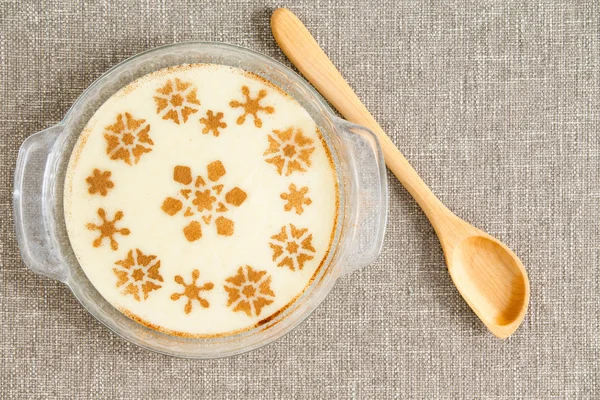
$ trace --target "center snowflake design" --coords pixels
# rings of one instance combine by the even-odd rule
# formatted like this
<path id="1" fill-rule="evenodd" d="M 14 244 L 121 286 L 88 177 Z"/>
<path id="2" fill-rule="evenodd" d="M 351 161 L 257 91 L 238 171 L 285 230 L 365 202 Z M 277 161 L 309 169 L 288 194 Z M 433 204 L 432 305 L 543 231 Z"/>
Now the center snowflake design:
<path id="1" fill-rule="evenodd" d="M 230 103 L 230 107 L 234 108 L 238 108 L 240 107 L 244 109 L 243 113 L 236 121 L 238 125 L 244 124 L 247 116 L 250 115 L 254 118 L 254 125 L 258 128 L 262 127 L 262 120 L 258 117 L 258 113 L 262 112 L 266 114 L 273 114 L 276 110 L 271 106 L 264 106 L 260 105 L 261 100 L 267 96 L 267 92 L 265 89 L 261 89 L 258 93 L 257 97 L 253 99 L 250 95 L 250 91 L 248 86 L 242 86 L 241 90 L 243 95 L 245 98 L 245 102 L 241 102 L 237 100 L 232 100 Z"/>
<path id="2" fill-rule="evenodd" d="M 192 310 L 192 305 L 194 300 L 198 301 L 202 308 L 208 308 L 210 305 L 208 301 L 200 296 L 200 291 L 208 291 L 213 290 L 214 284 L 210 282 L 205 283 L 203 286 L 198 286 L 196 283 L 200 275 L 199 271 L 196 268 L 192 273 L 192 280 L 190 284 L 186 284 L 183 278 L 179 275 L 174 277 L 175 282 L 185 287 L 182 293 L 173 293 L 170 297 L 173 301 L 177 301 L 182 297 L 187 297 L 187 302 L 184 308 L 185 314 L 190 314 Z"/>
<path id="3" fill-rule="evenodd" d="M 184 124 L 190 115 L 197 112 L 200 102 L 197 98 L 197 90 L 191 82 L 184 82 L 175 77 L 174 83 L 169 79 L 164 86 L 156 90 L 156 94 L 154 97 L 157 107 L 157 114 L 162 114 L 162 119 L 166 120 L 170 119 L 178 125 L 182 119 Z"/>
<path id="4" fill-rule="evenodd" d="M 225 193 L 224 185 L 217 182 L 227 173 L 221 161 L 215 161 L 207 165 L 207 175 L 208 183 L 200 174 L 193 179 L 191 168 L 187 166 L 176 166 L 174 170 L 173 179 L 182 186 L 176 197 L 169 197 L 164 200 L 161 209 L 170 216 L 175 216 L 181 211 L 184 218 L 193 218 L 191 222 L 182 229 L 187 240 L 191 242 L 198 240 L 202 237 L 201 221 L 208 225 L 212 222 L 214 215 L 227 213 L 229 210 L 228 205 L 238 207 L 247 199 L 247 194 L 237 186 Z M 221 215 L 214 219 L 218 235 L 231 236 L 234 232 L 234 222 Z"/>
<path id="5" fill-rule="evenodd" d="M 276 166 L 279 174 L 282 175 L 284 171 L 287 177 L 295 171 L 305 172 L 307 167 L 310 167 L 311 163 L 310 157 L 315 149 L 313 145 L 313 140 L 306 136 L 304 134 L 300 128 L 295 128 L 291 127 L 283 131 L 273 130 L 274 135 L 268 135 L 269 147 L 263 154 L 266 158 L 265 161 Z"/>
<path id="6" fill-rule="evenodd" d="M 275 295 L 270 286 L 271 282 L 271 276 L 265 271 L 259 271 L 255 270 L 250 266 L 246 265 L 245 267 L 239 267 L 237 274 L 226 279 L 226 283 L 224 287 L 228 294 L 228 306 L 232 307 L 233 311 L 242 311 L 246 313 L 248 317 L 259 316 L 263 307 L 273 303 Z"/>
<path id="7" fill-rule="evenodd" d="M 149 293 L 162 287 L 163 278 L 159 272 L 161 264 L 156 255 L 144 255 L 141 250 L 135 249 L 129 251 L 125 259 L 115 262 L 118 267 L 112 269 L 118 280 L 115 287 L 120 287 L 127 284 L 122 292 L 125 295 L 129 294 L 133 296 L 135 300 L 140 301 L 140 296 L 143 292 L 144 300 L 148 298 Z"/>
<path id="8" fill-rule="evenodd" d="M 283 226 L 278 234 L 271 237 L 275 241 L 269 244 L 273 252 L 272 260 L 279 263 L 276 266 L 281 267 L 287 266 L 292 271 L 303 269 L 304 263 L 314 258 L 315 249 L 312 244 L 312 234 L 308 234 L 308 229 L 298 229 L 292 223 L 288 226 Z"/>
<path id="9" fill-rule="evenodd" d="M 107 143 L 106 154 L 113 160 L 121 160 L 131 166 L 133 160 L 136 165 L 143 154 L 151 151 L 154 144 L 149 135 L 150 125 L 145 123 L 145 119 L 135 119 L 131 114 L 127 113 L 122 114 L 118 114 L 115 124 L 106 127 L 104 137 Z"/>
<path id="10" fill-rule="evenodd" d="M 100 232 L 100 236 L 93 241 L 93 247 L 101 247 L 104 238 L 109 238 L 111 249 L 116 251 L 118 248 L 118 243 L 114 237 L 117 233 L 126 236 L 130 234 L 130 230 L 126 228 L 116 228 L 116 223 L 122 219 L 125 214 L 121 211 L 117 211 L 112 220 L 107 219 L 106 212 L 103 208 L 98 208 L 97 213 L 101 220 L 101 224 L 97 225 L 93 223 L 88 223 L 86 226 L 88 230 L 97 230 Z"/>

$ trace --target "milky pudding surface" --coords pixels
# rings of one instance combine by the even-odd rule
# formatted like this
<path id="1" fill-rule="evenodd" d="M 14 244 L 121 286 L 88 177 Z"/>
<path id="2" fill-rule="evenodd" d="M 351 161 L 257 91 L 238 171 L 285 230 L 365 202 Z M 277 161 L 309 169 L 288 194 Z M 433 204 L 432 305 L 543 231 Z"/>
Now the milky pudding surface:
<path id="1" fill-rule="evenodd" d="M 172 67 L 144 76 L 120 90 L 98 109 L 81 134 L 71 156 L 65 181 L 64 202 L 66 224 L 72 248 L 87 277 L 105 299 L 129 317 L 153 329 L 179 336 L 208 337 L 234 334 L 260 325 L 298 299 L 319 271 L 330 251 L 338 213 L 338 184 L 330 153 L 315 123 L 301 105 L 276 86 L 253 74 L 233 67 L 209 64 L 196 64 Z"/>

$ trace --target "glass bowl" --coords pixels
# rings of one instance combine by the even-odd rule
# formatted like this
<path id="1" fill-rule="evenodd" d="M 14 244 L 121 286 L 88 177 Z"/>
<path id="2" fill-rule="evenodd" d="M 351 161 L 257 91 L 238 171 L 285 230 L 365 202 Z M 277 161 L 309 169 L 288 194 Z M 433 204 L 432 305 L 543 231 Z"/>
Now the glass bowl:
<path id="1" fill-rule="evenodd" d="M 386 225 L 388 197 L 385 166 L 381 149 L 375 135 L 367 129 L 338 118 L 318 93 L 293 71 L 272 59 L 254 51 L 222 43 L 190 42 L 170 45 L 146 51 L 115 66 L 99 78 L 80 96 L 60 123 L 26 139 L 20 150 L 15 173 L 14 202 L 16 233 L 22 256 L 27 266 L 35 272 L 65 283 L 84 307 L 96 318 L 118 335 L 146 349 L 169 355 L 190 358 L 211 358 L 228 356 L 245 352 L 274 341 L 302 322 L 323 300 L 340 277 L 373 262 L 380 253 Z M 209 63 L 233 66 L 255 73 L 282 88 L 306 109 L 318 126 L 333 158 L 338 178 L 340 207 L 331 251 L 310 285 L 293 304 L 255 328 L 234 335 L 212 338 L 185 338 L 162 333 L 135 322 L 108 303 L 93 286 L 78 263 L 67 236 L 63 207 L 63 190 L 67 165 L 73 148 L 81 132 L 95 111 L 118 90 L 140 77 L 166 67 L 189 63 Z"/>

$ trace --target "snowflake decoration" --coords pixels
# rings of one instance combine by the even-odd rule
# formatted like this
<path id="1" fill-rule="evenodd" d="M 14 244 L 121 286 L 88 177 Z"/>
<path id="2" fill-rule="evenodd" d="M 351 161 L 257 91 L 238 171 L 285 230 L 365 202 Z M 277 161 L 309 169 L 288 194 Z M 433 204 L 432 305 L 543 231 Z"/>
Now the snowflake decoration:
<path id="1" fill-rule="evenodd" d="M 303 187 L 298 191 L 295 184 L 290 184 L 289 188 L 290 192 L 288 193 L 283 193 L 280 195 L 281 199 L 286 200 L 287 204 L 283 207 L 285 211 L 291 211 L 294 207 L 296 214 L 300 215 L 304 212 L 303 206 L 312 204 L 312 200 L 305 195 L 308 193 L 308 187 Z"/>
<path id="2" fill-rule="evenodd" d="M 257 271 L 248 265 L 244 267 L 239 267 L 237 274 L 226 279 L 226 283 L 224 287 L 228 294 L 228 305 L 234 311 L 242 311 L 246 313 L 248 317 L 259 316 L 263 307 L 273 303 L 275 295 L 270 286 L 271 282 L 271 276 L 265 271 Z"/>
<path id="3" fill-rule="evenodd" d="M 170 216 L 174 216 L 182 212 L 183 217 L 188 218 L 194 217 L 183 230 L 186 239 L 191 242 L 198 240 L 202 237 L 201 221 L 208 226 L 213 221 L 213 217 L 220 215 L 214 219 L 218 235 L 231 236 L 234 232 L 234 222 L 220 214 L 225 214 L 229 211 L 229 207 L 238 207 L 247 199 L 247 195 L 240 187 L 235 187 L 225 193 L 224 185 L 218 182 L 225 175 L 226 171 L 221 161 L 214 161 L 207 166 L 207 176 L 208 182 L 199 174 L 194 180 L 190 167 L 186 166 L 175 166 L 173 180 L 182 186 L 176 197 L 168 197 L 163 202 L 161 209 Z"/>
<path id="4" fill-rule="evenodd" d="M 278 267 L 282 267 L 286 266 L 293 271 L 303 269 L 305 262 L 312 260 L 316 251 L 312 244 L 312 234 L 308 234 L 308 229 L 298 229 L 292 223 L 288 226 L 283 226 L 278 234 L 270 237 L 275 241 L 269 244 L 273 252 L 272 260 L 276 262 Z"/>
<path id="5" fill-rule="evenodd" d="M 245 98 L 245 102 L 241 102 L 237 100 L 232 100 L 229 105 L 233 108 L 243 108 L 244 110 L 243 114 L 236 121 L 238 125 L 244 124 L 247 116 L 251 115 L 254 121 L 254 125 L 259 128 L 262 127 L 262 120 L 258 117 L 258 113 L 261 112 L 267 114 L 273 114 L 276 110 L 271 106 L 265 106 L 259 105 L 262 99 L 267 96 L 267 92 L 264 88 L 260 90 L 256 98 L 251 98 L 248 86 L 243 86 L 241 89 L 242 93 Z"/>
<path id="6" fill-rule="evenodd" d="M 190 115 L 197 112 L 200 102 L 197 98 L 197 89 L 193 86 L 191 82 L 184 82 L 175 77 L 174 82 L 169 79 L 162 88 L 157 89 L 154 97 L 157 107 L 157 114 L 162 114 L 162 120 L 171 120 L 177 124 L 181 122 L 185 123 Z"/>
<path id="7" fill-rule="evenodd" d="M 150 125 L 146 124 L 144 119 L 135 119 L 131 114 L 127 112 L 123 114 L 118 114 L 115 124 L 106 127 L 104 136 L 107 143 L 106 154 L 113 160 L 121 160 L 130 165 L 133 163 L 137 164 L 144 153 L 152 152 L 151 148 L 154 144 L 149 135 Z"/>
<path id="8" fill-rule="evenodd" d="M 190 284 L 186 284 L 183 278 L 179 275 L 174 277 L 175 282 L 185 287 L 182 293 L 173 293 L 170 297 L 173 301 L 177 301 L 182 297 L 187 297 L 187 302 L 184 307 L 184 311 L 186 314 L 190 314 L 192 310 L 193 300 L 198 301 L 198 302 L 202 308 L 208 308 L 210 305 L 208 301 L 202 297 L 200 295 L 202 291 L 208 291 L 213 290 L 214 284 L 210 282 L 205 283 L 203 286 L 198 286 L 196 283 L 200 275 L 199 271 L 196 268 L 192 273 L 192 280 Z"/>
<path id="9" fill-rule="evenodd" d="M 129 250 L 126 258 L 114 263 L 118 266 L 112 269 L 118 280 L 115 287 L 121 287 L 126 285 L 121 293 L 132 295 L 138 302 L 142 298 L 139 296 L 143 293 L 144 300 L 148 298 L 149 293 L 162 287 L 163 278 L 159 272 L 161 264 L 155 255 L 144 255 L 140 249 Z"/>
<path id="10" fill-rule="evenodd" d="M 207 134 L 212 131 L 214 137 L 218 137 L 220 133 L 218 128 L 226 128 L 228 125 L 220 120 L 225 116 L 221 111 L 215 114 L 211 110 L 207 110 L 206 118 L 201 118 L 200 122 L 205 125 L 202 131 L 203 134 Z"/>
<path id="11" fill-rule="evenodd" d="M 126 236 L 130 234 L 130 230 L 126 228 L 116 228 L 116 223 L 122 219 L 124 215 L 122 211 L 117 211 L 112 220 L 107 219 L 106 213 L 103 208 L 98 208 L 97 213 L 101 220 L 101 224 L 97 225 L 93 223 L 88 223 L 86 226 L 88 230 L 97 230 L 100 232 L 100 236 L 93 241 L 93 246 L 97 248 L 101 246 L 104 238 L 108 238 L 110 242 L 110 246 L 112 250 L 118 250 L 118 244 L 114 237 L 117 233 Z"/>
<path id="12" fill-rule="evenodd" d="M 310 157 L 315 149 L 313 145 L 313 140 L 304 135 L 300 128 L 294 129 L 291 127 L 283 131 L 273 130 L 274 135 L 268 135 L 269 147 L 263 154 L 266 158 L 265 161 L 276 166 L 279 174 L 288 176 L 295 171 L 305 172 L 307 167 L 310 167 L 311 163 Z"/>
<path id="13" fill-rule="evenodd" d="M 98 193 L 102 196 L 106 196 L 109 190 L 114 187 L 114 183 L 110 179 L 111 175 L 111 171 L 101 171 L 98 169 L 94 169 L 93 174 L 86 178 L 86 182 L 87 182 L 89 186 L 88 191 L 90 194 L 94 194 Z"/>

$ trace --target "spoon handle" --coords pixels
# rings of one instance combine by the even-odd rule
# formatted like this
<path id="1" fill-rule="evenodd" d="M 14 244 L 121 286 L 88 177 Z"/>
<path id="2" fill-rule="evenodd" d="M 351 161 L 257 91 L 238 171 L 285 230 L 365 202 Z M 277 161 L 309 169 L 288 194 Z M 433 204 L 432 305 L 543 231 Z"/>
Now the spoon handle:
<path id="1" fill-rule="evenodd" d="M 365 126 L 374 132 L 377 136 L 381 145 L 387 166 L 412 195 L 428 217 L 437 232 L 443 228 L 441 221 L 447 221 L 449 216 L 455 217 L 436 197 L 369 112 L 300 20 L 289 10 L 281 8 L 274 11 L 271 20 L 271 24 L 273 35 L 279 46 L 290 60 L 319 92 L 349 121 Z"/>

